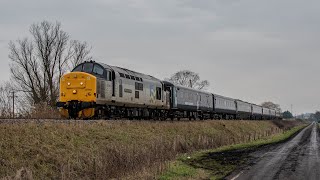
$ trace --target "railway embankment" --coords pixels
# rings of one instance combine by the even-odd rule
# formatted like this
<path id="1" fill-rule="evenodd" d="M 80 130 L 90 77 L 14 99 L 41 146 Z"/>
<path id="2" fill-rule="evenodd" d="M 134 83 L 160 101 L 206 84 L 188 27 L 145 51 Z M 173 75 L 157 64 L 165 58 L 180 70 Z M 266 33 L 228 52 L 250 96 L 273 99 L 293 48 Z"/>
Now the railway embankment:
<path id="1" fill-rule="evenodd" d="M 180 122 L 128 121 L 96 121 L 92 122 L 80 121 L 61 123 L 41 121 L 19 123 L 0 123 L 0 178 L 8 178 L 23 177 L 27 179 L 113 179 L 148 179 L 170 171 L 173 162 L 177 157 L 186 155 L 200 150 L 213 149 L 239 144 L 250 143 L 275 137 L 293 131 L 297 127 L 301 126 L 302 122 L 296 121 L 187 121 Z M 199 174 L 199 170 L 189 169 L 189 165 L 181 165 L 181 171 L 187 170 L 186 176 L 193 172 Z M 162 177 L 170 179 L 170 175 Z"/>

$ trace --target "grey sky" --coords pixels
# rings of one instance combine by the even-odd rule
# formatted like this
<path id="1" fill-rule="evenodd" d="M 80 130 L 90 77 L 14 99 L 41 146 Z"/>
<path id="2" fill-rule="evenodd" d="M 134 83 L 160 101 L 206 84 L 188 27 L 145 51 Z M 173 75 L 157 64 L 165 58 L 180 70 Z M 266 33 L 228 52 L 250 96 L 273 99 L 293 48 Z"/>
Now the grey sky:
<path id="1" fill-rule="evenodd" d="M 201 77 L 210 81 L 211 85 L 208 91 L 252 102 L 259 104 L 264 101 L 269 100 L 279 103 L 284 110 L 289 109 L 293 103 L 295 113 L 310 112 L 320 109 L 320 86 L 318 82 L 320 62 L 320 1 L 312 0 L 186 0 L 70 0 L 30 0 L 26 1 L 10 0 L 0 0 L 0 80 L 9 80 L 9 72 L 8 45 L 9 41 L 27 36 L 29 27 L 32 23 L 44 20 L 61 22 L 64 30 L 70 34 L 71 38 L 87 42 L 93 47 L 92 54 L 97 61 L 128 68 L 155 76 L 162 79 L 169 76 L 178 70 L 187 69 L 200 73 Z"/>

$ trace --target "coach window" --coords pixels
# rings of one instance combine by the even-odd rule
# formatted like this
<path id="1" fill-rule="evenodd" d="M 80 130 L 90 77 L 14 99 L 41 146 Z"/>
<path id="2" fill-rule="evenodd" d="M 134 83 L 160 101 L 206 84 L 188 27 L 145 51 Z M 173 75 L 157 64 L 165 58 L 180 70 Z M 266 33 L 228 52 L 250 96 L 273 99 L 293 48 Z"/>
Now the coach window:
<path id="1" fill-rule="evenodd" d="M 92 73 L 93 67 L 93 63 L 85 63 L 83 66 L 83 72 Z"/>
<path id="2" fill-rule="evenodd" d="M 82 65 L 80 65 L 76 67 L 73 71 L 74 72 L 81 72 L 82 70 Z"/>
<path id="3" fill-rule="evenodd" d="M 156 90 L 156 96 L 157 100 L 161 100 L 161 88 L 157 87 Z"/>

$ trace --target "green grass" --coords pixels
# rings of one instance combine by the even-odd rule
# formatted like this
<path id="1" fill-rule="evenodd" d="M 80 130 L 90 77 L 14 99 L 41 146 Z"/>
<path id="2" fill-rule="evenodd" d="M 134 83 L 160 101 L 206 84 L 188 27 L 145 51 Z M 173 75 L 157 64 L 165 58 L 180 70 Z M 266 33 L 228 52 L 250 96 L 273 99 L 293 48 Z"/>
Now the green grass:
<path id="1" fill-rule="evenodd" d="M 159 179 L 163 179 L 167 180 L 176 179 L 222 179 L 227 175 L 232 172 L 241 164 L 245 163 L 246 159 L 248 158 L 247 153 L 240 153 L 237 151 L 249 151 L 265 145 L 282 142 L 288 139 L 297 133 L 306 126 L 301 124 L 300 126 L 294 127 L 282 133 L 277 134 L 254 141 L 247 143 L 242 143 L 233 145 L 225 146 L 211 150 L 202 151 L 194 153 L 190 155 L 186 154 L 178 158 L 178 160 L 174 162 L 174 166 L 170 166 L 168 169 Z M 201 177 L 198 175 L 201 174 Z"/>
<path id="2" fill-rule="evenodd" d="M 169 170 L 168 168 L 167 172 L 157 179 L 162 180 L 173 180 L 171 179 L 177 180 L 192 179 L 195 177 L 199 178 L 200 179 L 207 179 L 207 178 L 209 171 L 204 169 L 196 169 L 186 164 L 181 161 L 174 161 L 176 162 L 172 162 L 169 166 Z"/>

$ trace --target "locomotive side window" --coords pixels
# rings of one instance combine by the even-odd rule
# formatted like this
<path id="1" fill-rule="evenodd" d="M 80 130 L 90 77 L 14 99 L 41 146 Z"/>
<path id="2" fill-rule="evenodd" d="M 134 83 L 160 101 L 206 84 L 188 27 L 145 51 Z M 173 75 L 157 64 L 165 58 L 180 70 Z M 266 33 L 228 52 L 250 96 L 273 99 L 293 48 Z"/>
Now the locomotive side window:
<path id="1" fill-rule="evenodd" d="M 156 98 L 157 100 L 161 100 L 161 88 L 157 87 L 156 90 Z"/>
<path id="2" fill-rule="evenodd" d="M 141 83 L 135 82 L 135 90 L 138 90 L 143 91 L 143 84 Z"/>
<path id="3" fill-rule="evenodd" d="M 119 97 L 123 97 L 123 88 L 122 81 L 120 78 L 119 83 Z"/>
<path id="4" fill-rule="evenodd" d="M 91 73 L 93 69 L 93 63 L 85 63 L 83 66 L 83 72 Z"/>
<path id="5" fill-rule="evenodd" d="M 73 71 L 74 72 L 81 72 L 82 70 L 82 65 L 80 65 L 76 67 Z"/>
<path id="6" fill-rule="evenodd" d="M 105 71 L 105 78 L 109 81 L 111 81 L 111 76 L 112 76 L 110 71 Z"/>

